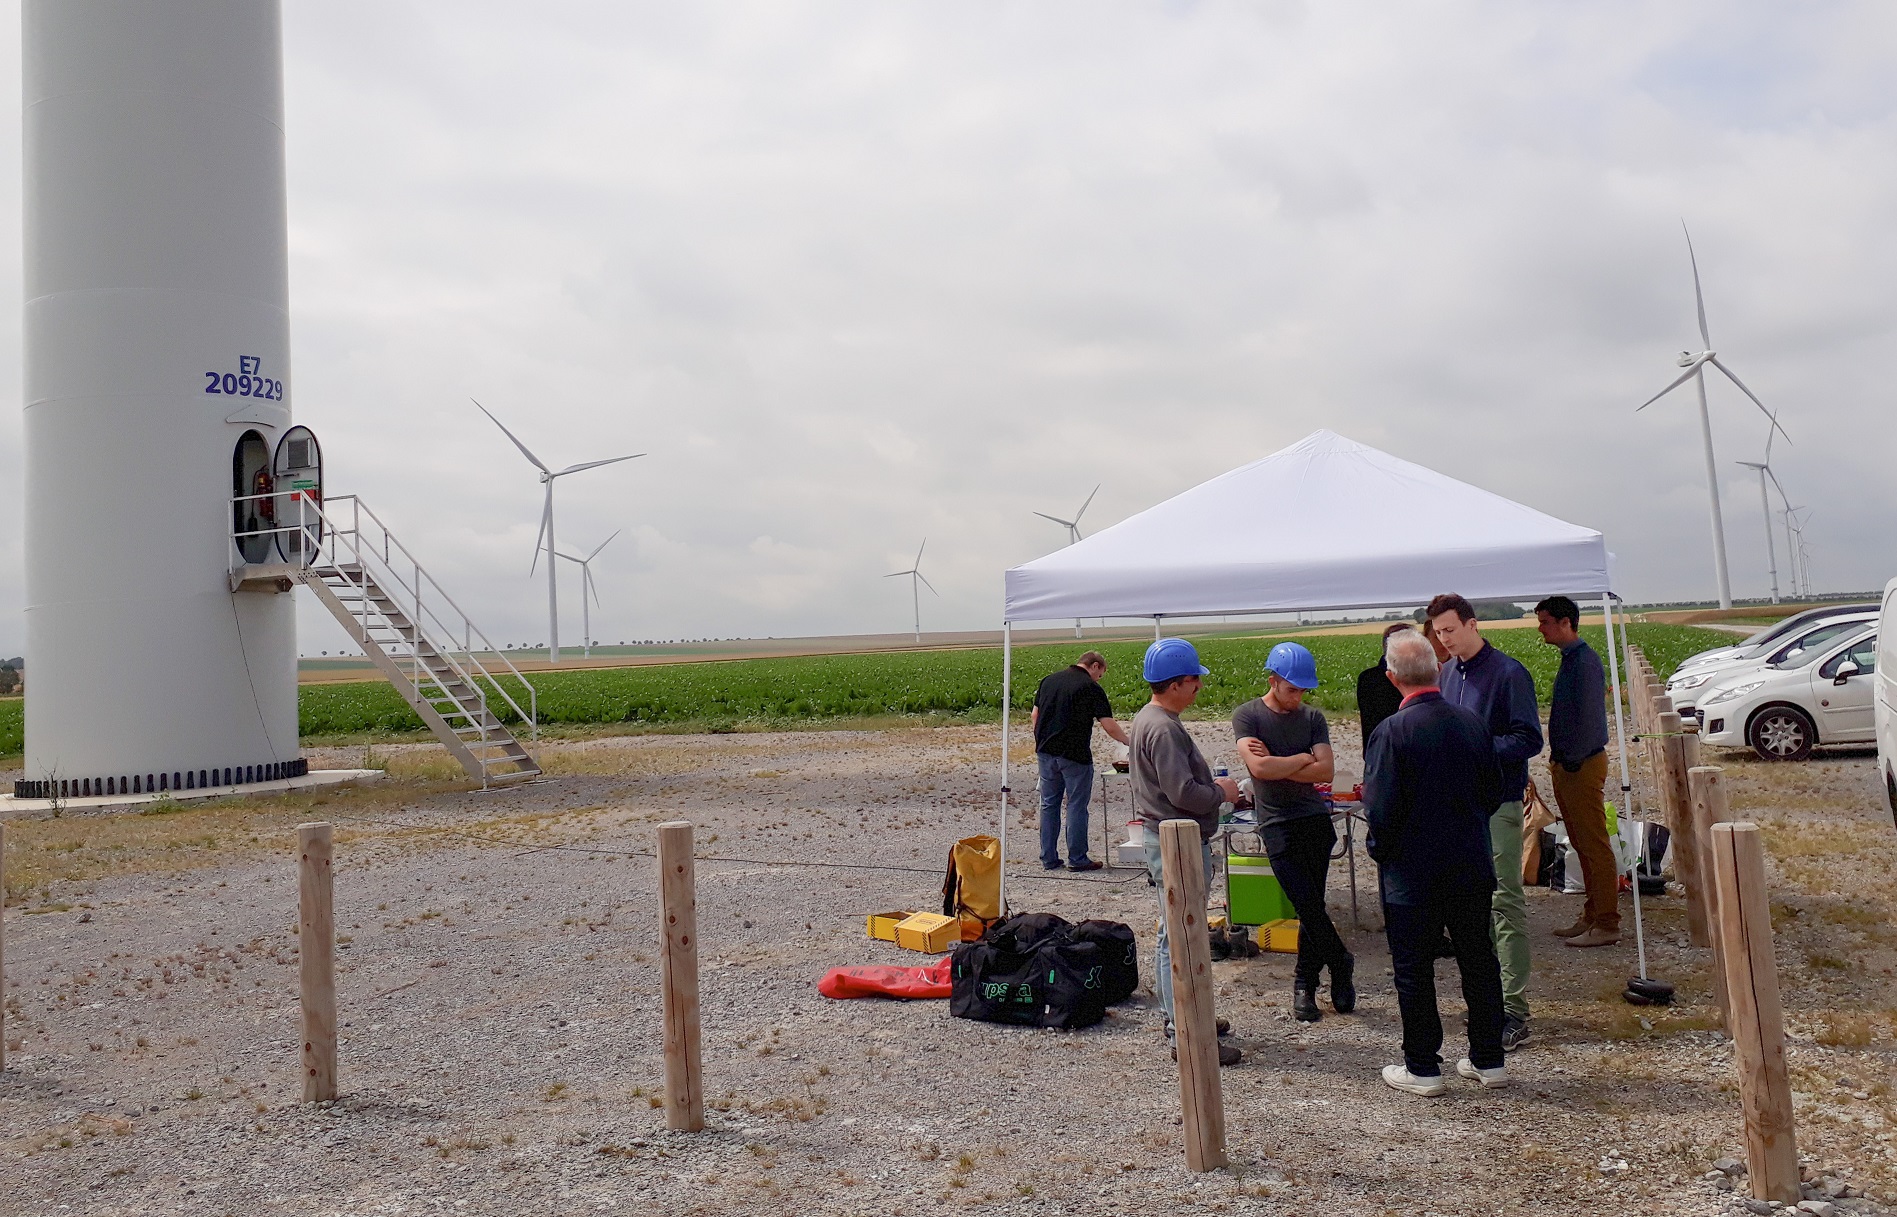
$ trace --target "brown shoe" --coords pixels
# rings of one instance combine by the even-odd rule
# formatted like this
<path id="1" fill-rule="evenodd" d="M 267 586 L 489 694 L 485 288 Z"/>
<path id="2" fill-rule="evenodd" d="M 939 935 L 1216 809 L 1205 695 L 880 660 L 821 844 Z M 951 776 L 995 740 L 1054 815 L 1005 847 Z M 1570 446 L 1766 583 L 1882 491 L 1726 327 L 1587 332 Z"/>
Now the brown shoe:
<path id="1" fill-rule="evenodd" d="M 1579 948 L 1602 947 L 1616 944 L 1619 940 L 1619 932 L 1605 930 L 1598 927 L 1590 927 L 1583 933 L 1566 939 L 1564 946 Z"/>
<path id="2" fill-rule="evenodd" d="M 1554 936 L 1565 939 L 1571 939 L 1583 935 L 1589 930 L 1591 923 L 1584 917 L 1569 926 L 1554 930 Z"/>

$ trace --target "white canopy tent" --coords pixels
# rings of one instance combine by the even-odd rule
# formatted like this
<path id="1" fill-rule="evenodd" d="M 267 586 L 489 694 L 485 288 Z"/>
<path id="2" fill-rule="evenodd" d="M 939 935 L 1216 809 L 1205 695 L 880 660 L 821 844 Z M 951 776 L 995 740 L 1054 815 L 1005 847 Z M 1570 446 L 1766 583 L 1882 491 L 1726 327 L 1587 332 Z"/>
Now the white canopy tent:
<path id="1" fill-rule="evenodd" d="M 1012 626 L 1018 622 L 1089 617 L 1151 617 L 1158 637 L 1164 618 L 1307 610 L 1363 609 L 1421 605 L 1447 590 L 1475 599 L 1535 599 L 1557 593 L 1600 602 L 1606 623 L 1624 803 L 1629 786 L 1608 555 L 1602 535 L 1321 429 L 1287 448 L 1210 480 L 1074 544 L 1005 572 L 1001 798 L 1004 908 L 1009 784 L 1008 735 L 1012 669 Z"/>

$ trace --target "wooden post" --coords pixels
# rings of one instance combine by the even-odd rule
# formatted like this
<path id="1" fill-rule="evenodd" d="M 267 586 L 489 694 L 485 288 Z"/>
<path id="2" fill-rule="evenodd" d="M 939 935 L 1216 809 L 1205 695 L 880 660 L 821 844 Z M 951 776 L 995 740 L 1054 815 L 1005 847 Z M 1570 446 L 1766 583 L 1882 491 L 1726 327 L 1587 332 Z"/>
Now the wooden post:
<path id="1" fill-rule="evenodd" d="M 658 841 L 663 929 L 661 953 L 664 1030 L 665 1108 L 667 1129 L 695 1132 L 704 1128 L 700 1035 L 700 1010 L 696 945 L 695 888 L 693 826 L 687 822 L 670 822 L 659 825 Z"/>
<path id="2" fill-rule="evenodd" d="M 1711 855 L 1719 890 L 1720 931 L 1731 1003 L 1730 1027 L 1744 1114 L 1750 1184 L 1753 1198 L 1791 1204 L 1800 1200 L 1799 1167 L 1794 1135 L 1793 1108 L 1785 1054 L 1782 1012 L 1776 971 L 1762 836 L 1756 824 L 1742 822 L 1713 825 Z"/>
<path id="3" fill-rule="evenodd" d="M 1696 947 L 1709 947 L 1711 940 L 1704 877 L 1694 827 L 1692 799 L 1688 782 L 1688 767 L 1697 756 L 1697 739 L 1683 735 L 1679 715 L 1670 710 L 1659 716 L 1658 731 L 1668 823 L 1672 836 L 1675 874 L 1685 889 L 1688 933 L 1691 944 Z"/>
<path id="4" fill-rule="evenodd" d="M 332 829 L 328 822 L 299 824 L 299 943 L 303 1086 L 303 1102 L 330 1101 L 337 1096 L 337 1030 L 334 956 Z"/>
<path id="5" fill-rule="evenodd" d="M 1712 827 L 1730 820 L 1728 797 L 1722 767 L 1697 765 L 1689 769 L 1689 785 L 1692 802 L 1692 825 L 1707 899 L 1706 903 L 1714 960 L 1712 983 L 1713 993 L 1727 1028 L 1731 1028 L 1731 1007 L 1725 968 L 1723 938 L 1719 929 L 1722 917 L 1718 884 L 1714 881 L 1712 857 Z"/>
<path id="6" fill-rule="evenodd" d="M 1188 819 L 1168 819 L 1160 827 L 1166 925 L 1170 949 L 1176 1047 L 1179 1066 L 1187 1165 L 1191 1171 L 1205 1172 L 1225 1167 L 1227 1161 L 1209 939 L 1205 919 L 1207 893 L 1198 823 Z"/>

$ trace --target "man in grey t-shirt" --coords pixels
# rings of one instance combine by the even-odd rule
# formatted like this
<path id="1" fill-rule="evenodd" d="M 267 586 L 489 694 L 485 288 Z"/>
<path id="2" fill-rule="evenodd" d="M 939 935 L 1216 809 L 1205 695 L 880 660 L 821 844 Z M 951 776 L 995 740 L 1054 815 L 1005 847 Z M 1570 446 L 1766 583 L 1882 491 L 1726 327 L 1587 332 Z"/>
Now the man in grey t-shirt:
<path id="1" fill-rule="evenodd" d="M 1273 647 L 1267 661 L 1268 692 L 1261 698 L 1239 706 L 1232 719 L 1240 756 L 1252 778 L 1261 836 L 1275 876 L 1299 916 L 1298 954 L 1294 977 L 1293 1014 L 1299 1021 L 1316 1021 L 1321 1015 L 1314 995 L 1324 968 L 1330 968 L 1332 1007 L 1339 1013 L 1351 1013 L 1355 1005 L 1354 960 L 1328 916 L 1325 888 L 1336 838 L 1327 802 L 1316 786 L 1333 778 L 1333 755 L 1326 721 L 1320 711 L 1303 704 L 1304 693 L 1318 684 L 1314 655 L 1303 645 L 1286 642 Z"/>

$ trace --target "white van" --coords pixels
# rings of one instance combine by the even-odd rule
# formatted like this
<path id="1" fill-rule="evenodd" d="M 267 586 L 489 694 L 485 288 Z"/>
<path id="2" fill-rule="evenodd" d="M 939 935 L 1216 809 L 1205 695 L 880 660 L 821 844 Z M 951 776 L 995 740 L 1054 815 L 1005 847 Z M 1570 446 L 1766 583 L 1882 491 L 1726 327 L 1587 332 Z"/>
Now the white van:
<path id="1" fill-rule="evenodd" d="M 1874 679 L 1873 711 L 1878 763 L 1887 809 L 1897 823 L 1897 631 L 1897 578 L 1885 585 L 1882 602 L 1877 667 Z"/>

